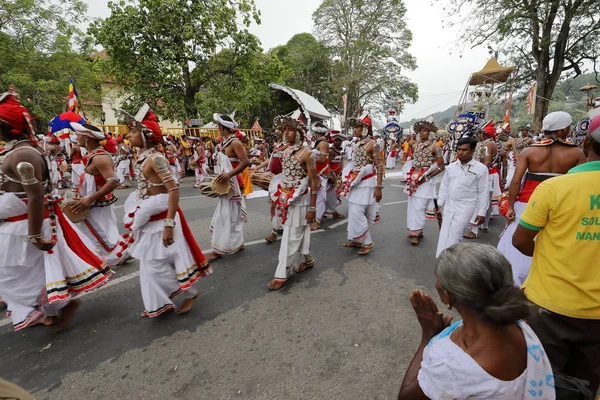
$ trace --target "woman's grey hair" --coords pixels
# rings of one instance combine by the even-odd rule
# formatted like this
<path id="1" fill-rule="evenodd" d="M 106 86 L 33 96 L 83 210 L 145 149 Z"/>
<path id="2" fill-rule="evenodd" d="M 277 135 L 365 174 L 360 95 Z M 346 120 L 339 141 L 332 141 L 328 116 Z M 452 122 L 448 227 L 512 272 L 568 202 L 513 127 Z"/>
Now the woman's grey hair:
<path id="1" fill-rule="evenodd" d="M 481 318 L 490 322 L 503 325 L 513 323 L 529 316 L 531 309 L 531 304 L 520 289 L 514 286 L 511 264 L 496 248 L 489 245 L 466 243 L 460 243 L 452 246 L 441 253 L 436 266 L 436 274 L 443 288 L 455 298 L 456 302 L 475 311 Z"/>

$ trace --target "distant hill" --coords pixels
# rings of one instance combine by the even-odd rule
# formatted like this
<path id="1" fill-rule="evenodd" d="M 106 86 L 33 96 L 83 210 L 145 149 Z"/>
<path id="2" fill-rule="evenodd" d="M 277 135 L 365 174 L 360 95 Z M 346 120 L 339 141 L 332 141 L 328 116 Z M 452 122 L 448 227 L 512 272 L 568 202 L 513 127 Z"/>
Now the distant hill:
<path id="1" fill-rule="evenodd" d="M 449 123 L 452 119 L 458 106 L 455 105 L 442 112 L 436 112 L 432 114 L 434 121 L 439 127 L 443 127 Z M 401 122 L 400 125 L 403 128 L 409 128 L 413 126 L 417 121 L 422 120 L 430 116 L 428 116 L 421 118 L 414 118 L 410 120 L 405 122 Z"/>
<path id="2" fill-rule="evenodd" d="M 586 93 L 579 91 L 579 88 L 588 84 L 598 85 L 599 89 L 595 89 L 595 97 L 600 96 L 600 83 L 596 79 L 595 73 L 581 75 L 575 78 L 565 79 L 560 82 L 554 92 L 552 101 L 549 108 L 549 112 L 560 110 L 568 112 L 573 116 L 574 121 L 578 121 L 584 117 L 586 112 Z M 526 89 L 519 92 L 526 94 L 513 95 L 513 106 L 511 110 L 511 125 L 526 125 L 532 123 L 532 115 L 527 115 Z M 457 104 L 446 110 L 432 114 L 434 121 L 439 128 L 444 129 L 448 122 L 452 119 L 457 108 Z M 491 113 L 496 121 L 502 120 L 504 112 L 504 104 L 494 104 Z M 416 118 L 400 123 L 401 127 L 405 128 L 409 128 L 417 121 L 427 118 L 429 116 L 425 116 L 420 118 Z"/>

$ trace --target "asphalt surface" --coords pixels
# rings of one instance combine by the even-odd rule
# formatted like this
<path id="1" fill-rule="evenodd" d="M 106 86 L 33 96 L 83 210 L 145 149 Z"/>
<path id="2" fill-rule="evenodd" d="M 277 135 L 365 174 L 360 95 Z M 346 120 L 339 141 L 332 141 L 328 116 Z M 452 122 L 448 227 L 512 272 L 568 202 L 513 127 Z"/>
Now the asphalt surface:
<path id="1" fill-rule="evenodd" d="M 14 332 L 7 318 L 0 320 L 0 376 L 29 390 L 39 399 L 360 399 L 395 399 L 401 379 L 418 343 L 420 331 L 408 299 L 411 289 L 422 288 L 435 296 L 433 273 L 438 232 L 437 222 L 427 222 L 424 241 L 417 247 L 411 246 L 406 236 L 406 196 L 398 178 L 386 178 L 380 221 L 371 231 L 377 245 L 367 257 L 357 256 L 356 250 L 341 247 L 346 240 L 345 221 L 327 219 L 320 230 L 311 236 L 311 250 L 318 264 L 314 269 L 292 277 L 280 292 L 269 292 L 266 285 L 274 275 L 280 242 L 268 245 L 261 240 L 270 233 L 269 209 L 264 196 L 247 200 L 249 220 L 245 227 L 246 251 L 213 262 L 214 274 L 197 283 L 202 295 L 188 315 L 178 316 L 173 313 L 150 320 L 139 319 L 143 306 L 140 293 L 138 262 L 132 262 L 115 270 L 117 274 L 109 286 L 82 297 L 83 303 L 72 325 L 64 333 L 54 334 L 42 326 Z M 181 206 L 202 249 L 210 250 L 210 236 L 208 229 L 216 201 L 202 196 L 193 186 L 193 176 L 183 181 Z M 504 221 L 496 220 L 478 242 L 496 244 Z M 123 211 L 121 206 L 130 190 L 118 191 L 117 216 L 121 220 Z M 348 207 L 345 202 L 338 210 L 344 214 Z"/>

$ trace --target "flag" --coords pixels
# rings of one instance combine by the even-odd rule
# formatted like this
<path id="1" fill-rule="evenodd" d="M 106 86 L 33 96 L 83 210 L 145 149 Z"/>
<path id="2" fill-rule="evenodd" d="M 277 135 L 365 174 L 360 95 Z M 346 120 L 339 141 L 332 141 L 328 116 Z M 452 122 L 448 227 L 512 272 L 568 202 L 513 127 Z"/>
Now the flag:
<path id="1" fill-rule="evenodd" d="M 529 90 L 527 98 L 528 112 L 529 115 L 533 114 L 535 109 L 536 98 L 537 86 L 537 82 L 535 82 Z"/>
<path id="2" fill-rule="evenodd" d="M 74 83 L 72 78 L 70 76 L 69 81 L 69 97 L 68 110 L 73 112 L 77 114 L 79 114 L 80 110 L 80 105 L 79 103 L 77 90 L 75 88 Z"/>

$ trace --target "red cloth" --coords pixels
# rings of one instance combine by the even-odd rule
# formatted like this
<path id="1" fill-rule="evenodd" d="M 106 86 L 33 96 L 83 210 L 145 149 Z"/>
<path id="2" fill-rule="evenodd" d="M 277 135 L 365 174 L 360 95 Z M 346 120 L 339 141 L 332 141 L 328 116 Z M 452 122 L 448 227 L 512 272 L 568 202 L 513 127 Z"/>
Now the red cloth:
<path id="1" fill-rule="evenodd" d="M 81 164 L 83 161 L 83 159 L 80 152 L 78 151 L 77 153 L 76 151 L 72 159 L 72 164 Z"/>
<path id="2" fill-rule="evenodd" d="M 67 220 L 60 207 L 57 202 L 54 202 L 54 211 L 57 218 L 57 221 L 61 228 L 66 242 L 69 248 L 83 260 L 88 264 L 108 275 L 110 274 L 110 270 L 105 266 L 103 261 L 91 250 L 84 244 L 80 237 Z"/>
<path id="3" fill-rule="evenodd" d="M 337 175 L 340 175 L 342 171 L 342 163 L 340 162 L 330 162 L 330 167 L 332 171 L 333 172 Z"/>
<path id="4" fill-rule="evenodd" d="M 112 154 L 118 153 L 117 152 L 117 147 L 118 149 L 117 143 L 112 137 L 108 137 L 104 146 L 104 149 L 108 152 Z"/>
<path id="5" fill-rule="evenodd" d="M 8 95 L 0 105 L 0 119 L 12 128 L 11 132 L 16 135 L 18 135 L 25 131 L 28 125 L 26 115 L 28 115 L 28 110 L 23 106 L 21 104 L 14 95 Z"/>
<path id="6" fill-rule="evenodd" d="M 273 157 L 271 160 L 270 167 L 270 172 L 271 172 L 276 175 L 281 173 L 282 171 L 282 167 L 281 158 L 277 157 Z"/>
<path id="7" fill-rule="evenodd" d="M 163 143 L 162 131 L 158 123 L 158 118 L 152 110 L 149 110 L 141 123 L 144 126 L 148 129 L 153 133 L 153 141 L 158 144 L 159 143 Z"/>
<path id="8" fill-rule="evenodd" d="M 235 176 L 238 182 L 240 189 L 243 189 L 244 187 L 244 181 L 241 173 Z M 239 164 L 239 161 L 233 161 L 231 163 L 234 170 Z M 243 193 L 243 190 L 242 191 Z"/>
<path id="9" fill-rule="evenodd" d="M 181 226 L 187 245 L 190 250 L 198 268 L 201 272 L 209 268 L 207 261 L 199 246 L 198 245 L 181 209 L 179 207 L 177 211 L 180 217 Z M 168 215 L 168 210 L 163 212 L 155 215 L 150 218 L 150 221 L 157 221 L 161 220 L 166 219 Z"/>
<path id="10" fill-rule="evenodd" d="M 542 182 L 543 181 L 538 181 L 526 179 L 524 183 L 522 188 L 517 197 L 517 200 L 521 202 L 528 203 L 529 200 L 531 196 L 535 190 Z"/>

